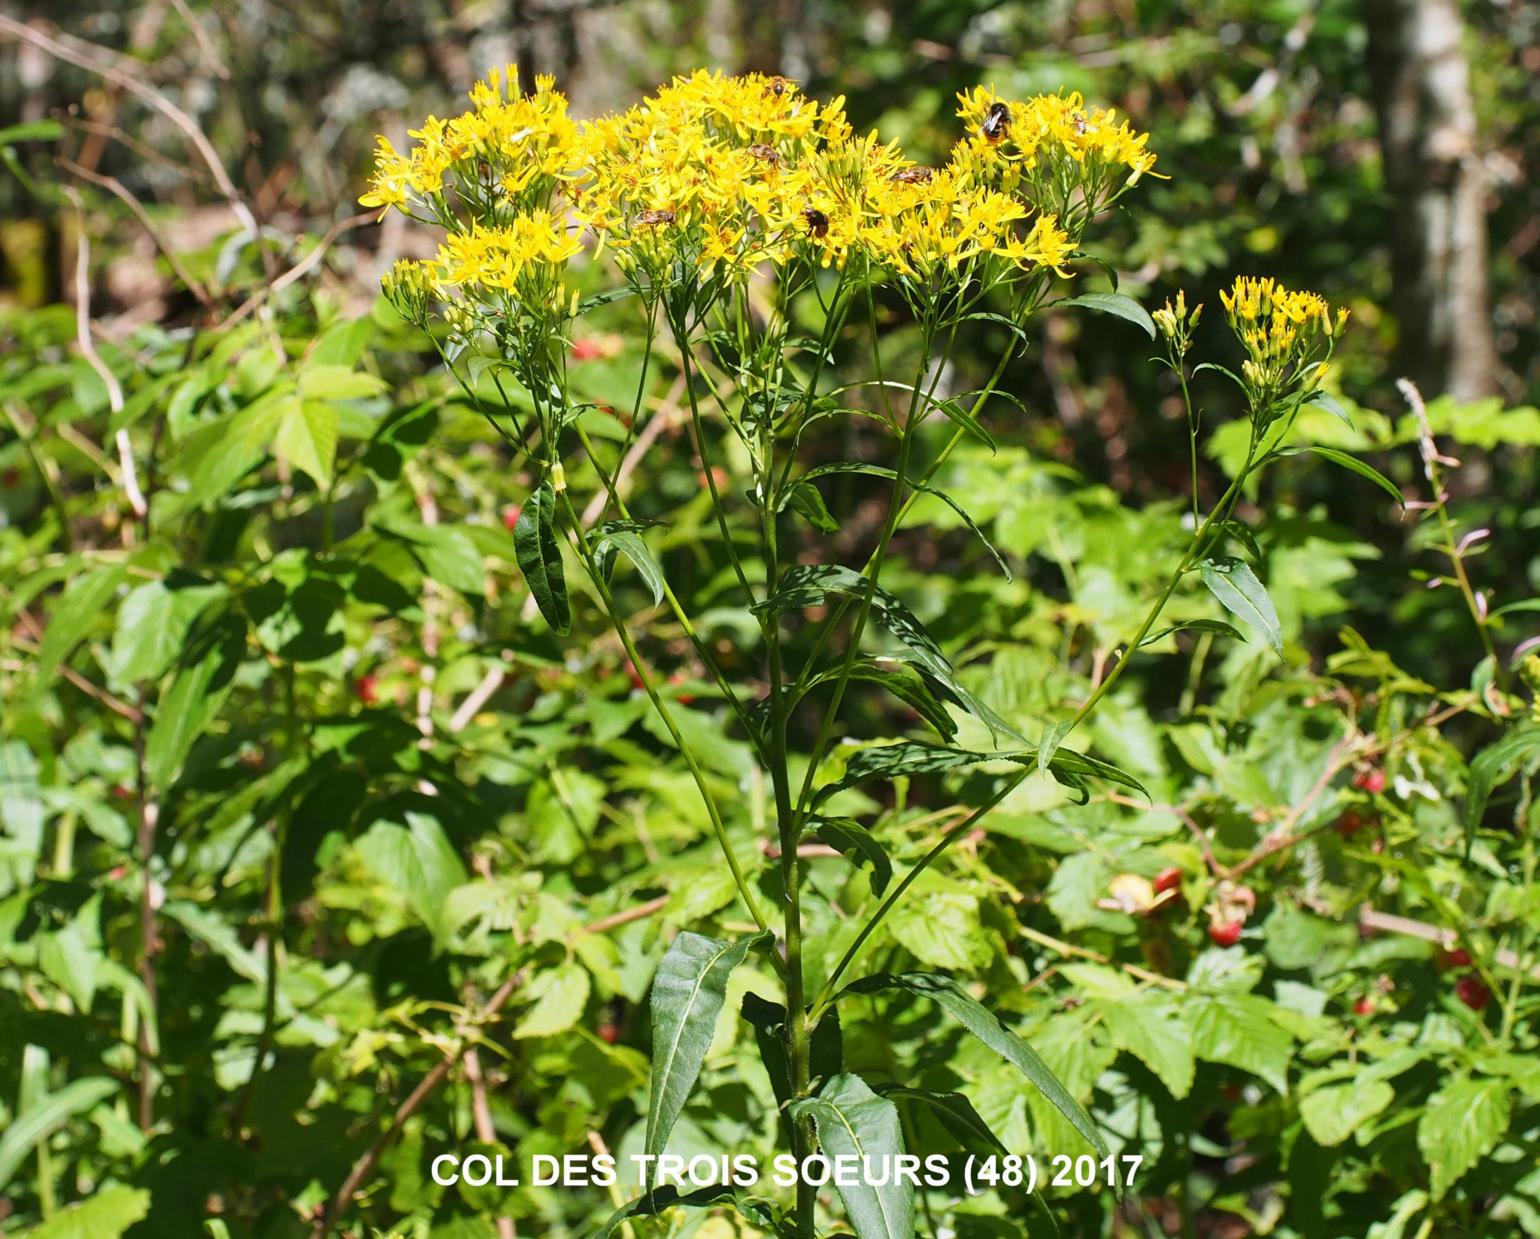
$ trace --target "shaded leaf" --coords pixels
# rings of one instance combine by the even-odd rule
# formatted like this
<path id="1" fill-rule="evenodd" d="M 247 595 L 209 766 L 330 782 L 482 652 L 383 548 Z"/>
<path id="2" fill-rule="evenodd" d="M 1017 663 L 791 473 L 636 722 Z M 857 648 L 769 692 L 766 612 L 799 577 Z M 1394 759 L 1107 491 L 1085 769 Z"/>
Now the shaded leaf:
<path id="1" fill-rule="evenodd" d="M 1081 307 L 1095 310 L 1121 318 L 1142 328 L 1153 341 L 1156 336 L 1156 327 L 1152 318 L 1137 301 L 1125 294 L 1092 292 L 1052 303 L 1057 307 Z"/>
<path id="2" fill-rule="evenodd" d="M 837 850 L 857 866 L 870 866 L 870 882 L 873 893 L 881 897 L 892 877 L 892 864 L 883 846 L 867 829 L 854 819 L 846 817 L 815 817 L 815 835 L 823 842 Z"/>
<path id="3" fill-rule="evenodd" d="M 559 634 L 566 635 L 570 630 L 570 610 L 559 544 L 555 531 L 555 494 L 548 481 L 531 495 L 521 509 L 514 531 L 515 558 L 547 623 Z"/>

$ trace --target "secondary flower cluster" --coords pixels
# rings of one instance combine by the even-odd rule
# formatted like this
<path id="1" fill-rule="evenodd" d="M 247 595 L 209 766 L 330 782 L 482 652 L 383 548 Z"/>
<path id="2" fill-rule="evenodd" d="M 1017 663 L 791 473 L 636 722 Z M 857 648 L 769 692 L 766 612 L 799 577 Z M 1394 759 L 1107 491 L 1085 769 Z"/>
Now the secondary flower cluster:
<path id="1" fill-rule="evenodd" d="M 495 72 L 471 91 L 472 109 L 450 121 L 428 118 L 405 154 L 381 137 L 370 189 L 359 201 L 439 225 L 447 235 L 434 261 L 398 267 L 385 284 L 398 302 L 421 308 L 428 287 L 439 300 L 469 300 L 493 313 L 554 312 L 567 302 L 560 281 L 566 263 L 585 248 L 608 249 L 626 280 L 645 296 L 700 279 L 739 280 L 766 264 L 845 267 L 853 261 L 937 295 L 972 280 L 991 283 L 1064 268 L 1088 220 L 1152 168 L 1146 137 L 1071 93 L 1011 102 L 983 89 L 959 96 L 966 135 L 939 169 L 914 164 L 895 145 L 853 134 L 840 98 L 818 102 L 783 77 L 700 72 L 676 79 L 632 108 L 582 123 L 569 119 L 566 100 L 545 77 L 525 96 L 512 69 L 505 77 Z"/>
<path id="2" fill-rule="evenodd" d="M 1248 354 L 1241 372 L 1253 395 L 1253 407 L 1267 405 L 1286 388 L 1297 386 L 1307 391 L 1317 386 L 1325 373 L 1333 341 L 1345 326 L 1349 312 L 1343 307 L 1334 312 L 1324 299 L 1314 292 L 1288 289 L 1273 279 L 1242 276 L 1219 295 L 1229 324 Z"/>

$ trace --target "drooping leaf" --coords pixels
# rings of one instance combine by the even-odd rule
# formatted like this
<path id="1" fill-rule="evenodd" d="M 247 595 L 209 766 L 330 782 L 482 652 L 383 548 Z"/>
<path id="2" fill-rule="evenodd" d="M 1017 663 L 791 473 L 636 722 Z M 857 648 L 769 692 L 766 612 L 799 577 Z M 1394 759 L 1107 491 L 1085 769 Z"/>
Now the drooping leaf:
<path id="1" fill-rule="evenodd" d="M 725 997 L 729 975 L 768 935 L 762 934 L 733 941 L 715 939 L 689 931 L 677 935 L 658 967 L 651 996 L 652 1056 L 651 1084 L 645 1135 L 645 1152 L 657 1155 L 665 1151 L 669 1136 L 700 1073 Z"/>
<path id="2" fill-rule="evenodd" d="M 647 525 L 637 521 L 613 521 L 593 531 L 593 551 L 601 572 L 608 578 L 617 552 L 625 554 L 636 568 L 651 592 L 655 604 L 661 603 L 665 595 L 666 581 L 661 566 L 640 535 Z"/>
<path id="3" fill-rule="evenodd" d="M 1397 486 L 1376 469 L 1359 459 L 1347 453 L 1333 448 L 1313 444 L 1308 450 L 1372 482 L 1398 503 L 1404 505 L 1404 496 Z M 1336 411 L 1346 420 L 1346 415 L 1340 412 L 1340 406 L 1336 406 Z"/>
<path id="4" fill-rule="evenodd" d="M 1222 557 L 1205 561 L 1200 567 L 1201 578 L 1209 590 L 1228 611 L 1253 627 L 1277 653 L 1282 654 L 1282 629 L 1275 609 L 1264 587 L 1250 567 L 1241 560 L 1231 557 Z"/>
<path id="5" fill-rule="evenodd" d="M 908 1179 L 892 1174 L 893 1161 L 904 1151 L 899 1114 L 892 1102 L 872 1091 L 858 1076 L 847 1073 L 832 1078 L 816 1096 L 794 1103 L 791 1108 L 794 1118 L 811 1117 L 816 1124 L 821 1149 L 829 1158 L 854 1157 L 854 1165 L 872 1168 L 855 1174 L 847 1184 L 835 1183 L 858 1239 L 914 1239 L 913 1187 Z M 871 1180 L 884 1178 L 883 1166 L 887 1166 L 886 1182 L 877 1186 Z"/>
<path id="6" fill-rule="evenodd" d="M 1431 1192 L 1434 1199 L 1441 1199 L 1449 1188 L 1493 1150 L 1509 1129 L 1511 1102 L 1507 1080 L 1488 1078 L 1464 1078 L 1445 1084 L 1431 1099 L 1418 1124 L 1417 1135 L 1418 1145 L 1431 1170 Z"/>
<path id="7" fill-rule="evenodd" d="M 970 1100 L 962 1093 L 930 1090 L 897 1085 L 880 1086 L 881 1094 L 890 1099 L 914 1102 L 931 1110 L 964 1148 L 978 1148 L 997 1154 L 1005 1154 L 1009 1151 L 978 1113 Z"/>
<path id="8" fill-rule="evenodd" d="M 558 540 L 555 529 L 555 493 L 548 481 L 531 495 L 521 509 L 514 531 L 515 557 L 542 614 L 553 630 L 562 635 L 570 633 L 570 608 Z"/>
<path id="9" fill-rule="evenodd" d="M 783 1106 L 792 1099 L 791 1074 L 787 1058 L 785 1031 L 786 1010 L 783 1005 L 769 1001 L 750 990 L 743 995 L 741 1014 L 754 1030 L 761 1061 L 765 1067 L 778 1103 Z M 831 1008 L 825 1012 L 812 1032 L 809 1049 L 811 1079 L 815 1082 L 829 1079 L 842 1072 L 844 1055 L 842 1029 L 837 1009 Z"/>
<path id="10" fill-rule="evenodd" d="M 1123 293 L 1090 292 L 1052 303 L 1059 307 L 1081 307 L 1095 310 L 1121 318 L 1142 328 L 1153 341 L 1156 336 L 1156 327 L 1152 318 L 1137 301 Z"/>
<path id="11" fill-rule="evenodd" d="M 966 991 L 954 978 L 936 973 L 911 972 L 902 974 L 878 974 L 849 985 L 845 992 L 870 993 L 886 990 L 901 990 L 932 1000 L 986 1046 L 1018 1068 L 1046 1100 L 1105 1158 L 1109 1152 L 1094 1122 L 1026 1041 L 1011 1030 Z"/>
<path id="12" fill-rule="evenodd" d="M 808 479 L 804 478 L 796 483 L 787 490 L 781 504 L 782 510 L 789 506 L 802 515 L 813 528 L 823 533 L 838 532 L 839 524 L 830 513 L 821 493 Z"/>
<path id="13" fill-rule="evenodd" d="M 871 889 L 876 896 L 881 897 L 892 877 L 891 861 L 881 843 L 860 823 L 849 817 L 814 817 L 813 823 L 816 836 L 823 842 L 834 848 L 857 866 L 869 866 Z"/>
<path id="14" fill-rule="evenodd" d="M 1147 636 L 1141 644 L 1141 648 L 1154 644 L 1177 631 L 1197 631 L 1217 634 L 1244 641 L 1244 636 L 1230 624 L 1220 620 L 1199 618 L 1180 622 L 1161 629 Z"/>
<path id="15" fill-rule="evenodd" d="M 928 681 L 909 665 L 895 660 L 876 659 L 859 661 L 851 667 L 850 681 L 879 685 L 912 709 L 945 740 L 950 740 L 956 735 L 957 725 L 946 707 L 932 690 Z M 831 669 L 814 677 L 807 687 L 811 688 L 838 679 L 839 669 Z"/>

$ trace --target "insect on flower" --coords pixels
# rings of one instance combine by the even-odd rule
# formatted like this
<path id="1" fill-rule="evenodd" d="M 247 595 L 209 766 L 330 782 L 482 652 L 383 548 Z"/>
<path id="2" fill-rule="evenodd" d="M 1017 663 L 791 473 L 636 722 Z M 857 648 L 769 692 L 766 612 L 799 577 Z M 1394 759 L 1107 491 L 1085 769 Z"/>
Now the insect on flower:
<path id="1" fill-rule="evenodd" d="M 781 98 L 785 93 L 791 84 L 788 80 L 778 75 L 770 79 L 767 88 L 767 92 L 777 98 Z"/>
<path id="2" fill-rule="evenodd" d="M 807 222 L 810 234 L 815 237 L 820 238 L 827 236 L 830 223 L 828 215 L 814 207 L 805 207 L 802 212 L 804 218 Z"/>
<path id="3" fill-rule="evenodd" d="M 756 143 L 746 148 L 748 153 L 754 158 L 772 165 L 780 165 L 781 157 L 774 147 L 765 143 Z"/>
<path id="4" fill-rule="evenodd" d="M 677 216 L 673 210 L 665 209 L 653 209 L 641 212 L 635 218 L 635 222 L 640 226 L 655 227 L 675 223 Z"/>
<path id="5" fill-rule="evenodd" d="M 1008 133 L 1012 116 L 1009 105 L 1002 101 L 994 103 L 987 111 L 981 126 L 982 135 L 991 143 L 997 143 Z"/>
<path id="6" fill-rule="evenodd" d="M 932 180 L 935 174 L 934 169 L 927 166 L 916 166 L 903 169 L 893 174 L 890 178 L 892 182 L 902 184 L 927 184 Z"/>

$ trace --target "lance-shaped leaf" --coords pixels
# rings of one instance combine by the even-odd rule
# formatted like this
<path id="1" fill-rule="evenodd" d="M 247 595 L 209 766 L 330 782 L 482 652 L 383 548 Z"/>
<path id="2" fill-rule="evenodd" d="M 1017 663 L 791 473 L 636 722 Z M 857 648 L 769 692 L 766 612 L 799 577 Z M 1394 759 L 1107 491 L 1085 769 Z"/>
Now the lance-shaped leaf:
<path id="1" fill-rule="evenodd" d="M 671 1132 L 698 1077 L 715 1031 L 717 1018 L 724 1003 L 728 978 L 751 949 L 768 939 L 769 934 L 760 934 L 734 942 L 683 931 L 673 942 L 657 969 L 651 998 L 652 1054 L 651 1088 L 645 1135 L 645 1152 L 656 1155 L 664 1152 Z"/>
<path id="2" fill-rule="evenodd" d="M 555 530 L 555 494 L 549 482 L 533 493 L 521 509 L 514 531 L 515 558 L 547 623 L 559 634 L 566 635 L 570 630 L 570 608 L 558 540 Z"/>
<path id="3" fill-rule="evenodd" d="M 881 843 L 860 823 L 850 817 L 815 817 L 814 826 L 817 839 L 834 848 L 858 867 L 865 865 L 871 868 L 870 881 L 873 894 L 881 897 L 892 877 L 892 863 Z"/>
<path id="4" fill-rule="evenodd" d="M 1470 762 L 1465 809 L 1466 849 L 1468 853 L 1476 830 L 1485 814 L 1487 805 L 1494 788 L 1514 776 L 1526 761 L 1540 760 L 1540 726 L 1524 726 L 1510 732 L 1483 750 Z"/>
<path id="5" fill-rule="evenodd" d="M 836 1185 L 858 1239 L 914 1239 L 913 1183 L 893 1173 L 896 1159 L 904 1152 L 899 1114 L 892 1102 L 872 1091 L 858 1076 L 846 1073 L 833 1078 L 817 1096 L 794 1103 L 791 1109 L 794 1118 L 810 1117 L 816 1122 L 821 1149 L 829 1158 L 854 1157 L 857 1170 L 847 1185 Z"/>
<path id="6" fill-rule="evenodd" d="M 1108 1150 L 1092 1119 L 1026 1041 L 1002 1024 L 1000 1020 L 977 1001 L 953 978 L 937 973 L 913 973 L 879 974 L 854 983 L 843 992 L 864 994 L 889 990 L 901 990 L 932 1000 L 981 1042 L 1017 1067 L 1037 1089 L 1104 1158 Z"/>
<path id="7" fill-rule="evenodd" d="M 1197 631 L 1227 636 L 1239 640 L 1244 640 L 1243 635 L 1231 625 L 1223 621 L 1212 619 L 1193 619 L 1179 622 L 1161 629 L 1149 635 L 1141 643 L 1141 647 L 1151 645 L 1178 631 Z"/>
<path id="8" fill-rule="evenodd" d="M 612 570 L 616 552 L 623 553 L 629 558 L 651 591 L 655 604 L 660 603 L 665 595 L 665 578 L 661 565 L 641 537 L 641 531 L 648 526 L 643 522 L 626 520 L 609 522 L 593 532 L 593 551 L 601 572 L 608 578 Z"/>
<path id="9" fill-rule="evenodd" d="M 815 799 L 815 804 L 841 790 L 874 780 L 941 772 L 993 761 L 1005 761 L 1025 766 L 1038 764 L 1038 750 L 1034 747 L 1016 751 L 982 752 L 947 748 L 906 741 L 863 749 L 848 761 L 844 776 L 837 782 L 821 787 Z M 1072 750 L 1060 748 L 1048 762 L 1048 770 L 1057 780 L 1084 793 L 1092 777 L 1148 794 L 1137 779 L 1116 767 Z"/>
<path id="10" fill-rule="evenodd" d="M 1118 293 L 1093 292 L 1052 303 L 1056 306 L 1068 307 L 1072 306 L 1092 309 L 1118 317 L 1135 324 L 1145 330 L 1151 340 L 1155 339 L 1156 327 L 1151 317 L 1137 301 L 1127 295 Z"/>
<path id="11" fill-rule="evenodd" d="M 886 1085 L 879 1088 L 882 1095 L 890 1099 L 917 1103 L 934 1113 L 941 1123 L 964 1149 L 996 1154 L 1008 1154 L 1007 1148 L 994 1133 L 966 1096 L 958 1092 L 928 1090 L 898 1085 Z"/>
<path id="12" fill-rule="evenodd" d="M 94 1076 L 74 1080 L 57 1091 L 31 1103 L 14 1116 L 0 1136 L 0 1190 L 7 1186 L 18 1168 L 31 1151 L 62 1127 L 73 1117 L 90 1109 L 98 1103 L 120 1091 L 118 1082 L 106 1077 Z"/>
<path id="13" fill-rule="evenodd" d="M 1282 654 L 1282 630 L 1276 611 L 1263 585 L 1248 565 L 1232 556 L 1206 560 L 1200 567 L 1202 581 L 1227 610 L 1256 629 L 1277 653 Z"/>

